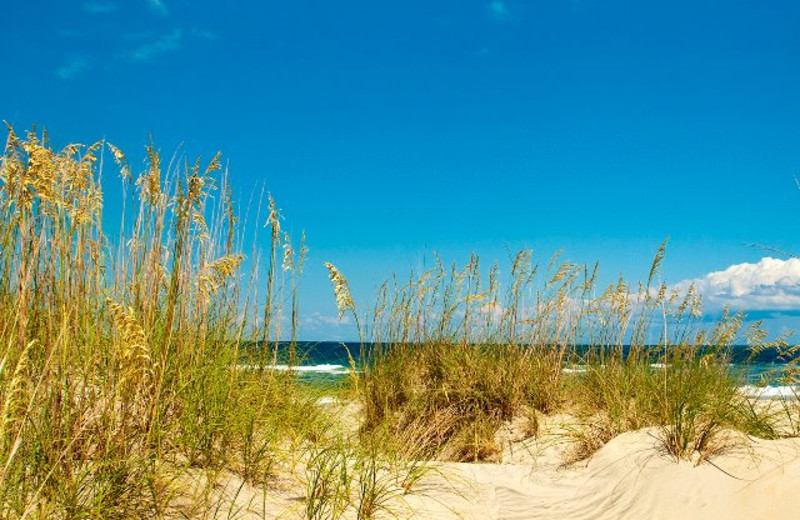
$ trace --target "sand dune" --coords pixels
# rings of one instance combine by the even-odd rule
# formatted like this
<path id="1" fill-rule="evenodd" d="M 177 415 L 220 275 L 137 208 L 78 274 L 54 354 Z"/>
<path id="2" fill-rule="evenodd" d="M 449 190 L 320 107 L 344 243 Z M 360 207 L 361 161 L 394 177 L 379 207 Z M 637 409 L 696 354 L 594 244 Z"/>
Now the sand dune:
<path id="1" fill-rule="evenodd" d="M 507 464 L 466 464 L 450 465 L 450 469 L 464 479 L 458 488 L 464 497 L 460 497 L 443 482 L 426 498 L 410 502 L 421 518 L 462 518 L 503 520 L 540 519 L 715 519 L 794 519 L 800 517 L 800 444 L 797 440 L 755 441 L 696 466 L 690 462 L 677 462 L 660 451 L 653 428 L 620 435 L 607 444 L 585 463 L 569 468 L 560 468 L 551 461 L 536 466 L 516 462 Z M 451 503 L 453 510 L 442 510 L 438 502 Z"/>
<path id="2" fill-rule="evenodd" d="M 443 520 L 603 519 L 702 520 L 768 519 L 775 520 L 800 518 L 800 438 L 769 441 L 739 437 L 738 446 L 697 465 L 688 461 L 677 461 L 659 448 L 657 429 L 651 428 L 623 434 L 613 439 L 587 460 L 565 467 L 563 461 L 569 445 L 557 430 L 560 418 L 550 418 L 549 432 L 537 438 L 507 441 L 501 463 L 440 463 L 415 491 L 393 505 L 393 514 L 380 517 Z M 218 490 L 231 498 L 229 505 L 217 511 L 220 515 L 238 518 L 302 518 L 303 490 L 294 479 L 287 478 L 279 491 L 274 489 L 267 492 L 232 479 Z"/>

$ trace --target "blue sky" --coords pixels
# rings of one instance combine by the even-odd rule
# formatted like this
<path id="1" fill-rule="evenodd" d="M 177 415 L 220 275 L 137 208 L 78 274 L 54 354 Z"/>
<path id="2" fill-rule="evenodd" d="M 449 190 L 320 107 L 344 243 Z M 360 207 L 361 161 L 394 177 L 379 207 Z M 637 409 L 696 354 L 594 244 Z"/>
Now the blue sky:
<path id="1" fill-rule="evenodd" d="M 335 313 L 321 262 L 333 261 L 349 276 L 357 298 L 365 302 L 378 282 L 394 271 L 405 272 L 435 249 L 446 259 L 465 262 L 473 249 L 487 259 L 505 259 L 509 248 L 531 247 L 544 258 L 560 247 L 576 262 L 600 262 L 605 279 L 643 276 L 661 239 L 672 237 L 663 275 L 674 284 L 746 263 L 757 267 L 736 271 L 722 288 L 708 281 L 709 300 L 722 303 L 729 292 L 742 304 L 754 304 L 776 329 L 793 322 L 800 265 L 758 263 L 763 256 L 777 256 L 747 245 L 755 243 L 800 253 L 796 214 L 800 197 L 795 181 L 800 165 L 800 4 L 792 1 L 642 2 L 587 0 L 213 2 L 181 0 L 98 0 L 82 2 L 11 2 L 3 8 L 4 72 L 0 87 L 0 116 L 21 130 L 35 124 L 46 126 L 56 141 L 92 142 L 106 136 L 137 162 L 150 133 L 167 154 L 182 144 L 188 154 L 209 156 L 219 148 L 229 160 L 237 193 L 244 199 L 264 181 L 284 211 L 288 230 L 307 233 L 312 255 L 302 293 L 307 339 L 340 339 L 353 333 L 329 318 Z"/>

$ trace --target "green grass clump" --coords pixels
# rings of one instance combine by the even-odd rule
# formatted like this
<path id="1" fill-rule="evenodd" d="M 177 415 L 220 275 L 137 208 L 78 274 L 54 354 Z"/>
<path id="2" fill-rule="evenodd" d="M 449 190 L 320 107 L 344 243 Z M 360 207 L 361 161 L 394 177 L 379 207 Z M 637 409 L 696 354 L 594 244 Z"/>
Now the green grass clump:
<path id="1" fill-rule="evenodd" d="M 337 432 L 320 439 L 311 446 L 306 460 L 303 478 L 305 489 L 302 513 L 309 520 L 332 520 L 342 518 L 355 518 L 359 520 L 369 520 L 382 517 L 398 518 L 405 509 L 404 497 L 417 487 L 420 480 L 432 471 L 429 461 L 422 453 L 399 449 L 386 437 L 374 436 L 364 443 Z"/>
<path id="2" fill-rule="evenodd" d="M 574 458 L 585 458 L 618 433 L 650 426 L 658 427 L 663 448 L 678 459 L 705 458 L 729 445 L 728 429 L 765 436 L 775 435 L 769 417 L 738 391 L 744 380 L 729 367 L 731 349 L 740 336 L 743 315 L 726 313 L 714 327 L 706 328 L 701 318 L 700 299 L 693 286 L 681 290 L 656 282 L 666 246 L 661 244 L 646 281 L 633 287 L 622 279 L 602 290 L 596 286 L 597 270 L 553 258 L 545 268 L 533 262 L 530 251 L 522 251 L 514 257 L 505 289 L 501 290 L 497 263 L 488 272 L 488 283 L 476 256 L 463 268 L 446 269 L 440 264 L 403 284 L 394 279 L 381 288 L 373 314 L 360 334 L 378 345 L 362 353 L 363 371 L 357 378 L 364 410 L 364 430 L 385 429 L 399 436 L 409 430 L 420 431 L 416 441 L 446 460 L 484 460 L 496 457 L 501 448 L 493 439 L 501 423 L 524 413 L 536 424 L 536 414 L 563 410 L 578 415 L 586 425 L 574 434 L 579 441 Z M 329 265 L 340 310 L 358 316 L 341 272 Z"/>
<path id="3" fill-rule="evenodd" d="M 48 140 L 31 133 L 21 139 L 10 129 L 0 165 L 0 515 L 4 518 L 93 518 L 170 517 L 176 504 L 202 500 L 201 496 L 187 496 L 186 479 L 197 472 L 232 468 L 248 481 L 267 482 L 288 439 L 314 436 L 316 408 L 287 375 L 265 371 L 237 370 L 244 342 L 277 337 L 277 313 L 285 286 L 290 288 L 302 262 L 303 251 L 295 259 L 291 242 L 280 230 L 273 202 L 268 221 L 272 231 L 266 302 L 257 295 L 258 260 L 253 258 L 249 285 L 240 278 L 243 236 L 218 155 L 205 166 L 176 158 L 166 169 L 157 150 L 149 145 L 144 171 L 135 177 L 122 152 L 107 142 L 53 150 Z M 123 198 L 117 242 L 111 242 L 102 229 L 103 196 L 100 177 L 103 164 L 116 164 L 121 176 Z M 260 364 L 267 365 L 271 354 L 263 348 Z M 274 251 L 284 250 L 282 265 Z"/>
<path id="4" fill-rule="evenodd" d="M 511 282 L 507 292 L 501 294 L 496 264 L 489 270 L 488 283 L 483 284 L 479 259 L 474 256 L 463 269 L 445 269 L 441 264 L 402 285 L 398 282 L 384 285 L 363 335 L 373 342 L 373 349 L 362 352 L 363 370 L 358 382 L 364 410 L 364 430 L 387 429 L 400 439 L 408 431 L 417 431 L 414 443 L 420 443 L 429 453 L 456 460 L 484 460 L 498 455 L 493 435 L 502 422 L 520 413 L 550 412 L 558 407 L 561 400 L 561 366 L 578 333 L 573 302 L 583 297 L 591 285 L 587 271 L 569 263 L 558 263 L 555 257 L 541 276 L 544 285 L 533 291 L 539 267 L 531 262 L 531 252 L 522 250 L 513 261 Z M 333 266 L 329 266 L 340 309 L 355 312 L 344 278 Z"/>
<path id="5" fill-rule="evenodd" d="M 444 457 L 459 460 L 490 459 L 498 450 L 492 437 L 500 424 L 527 410 L 551 410 L 559 398 L 557 380 L 558 366 L 555 355 L 534 355 L 519 346 L 427 343 L 429 344 L 402 347 L 394 346 L 374 359 L 365 380 L 365 410 L 369 411 L 365 419 L 366 429 L 375 428 L 388 421 L 398 433 L 410 429 L 429 429 L 425 438 L 432 452 L 446 447 Z"/>
<path id="6" fill-rule="evenodd" d="M 578 413 L 588 426 L 577 434 L 580 442 L 572 456 L 576 459 L 584 458 L 616 434 L 651 426 L 659 428 L 662 447 L 677 459 L 703 460 L 730 447 L 731 438 L 723 433 L 728 429 L 748 434 L 772 436 L 768 416 L 759 413 L 739 391 L 743 380 L 730 370 L 725 347 L 712 353 L 706 348 L 679 345 L 670 347 L 665 356 L 645 349 L 629 354 L 626 358 L 616 355 L 607 356 L 602 363 L 592 360 L 586 364 L 586 372 L 573 380 L 569 391 Z"/>
<path id="7" fill-rule="evenodd" d="M 264 215 L 269 230 L 266 254 L 260 255 L 257 235 L 245 237 L 218 155 L 205 165 L 175 157 L 167 167 L 151 144 L 142 173 L 134 174 L 122 152 L 108 143 L 53 149 L 47 138 L 31 133 L 21 139 L 10 129 L 0 165 L 0 516 L 4 518 L 195 518 L 219 516 L 227 507 L 216 488 L 219 475 L 231 475 L 268 493 L 278 476 L 303 467 L 303 511 L 308 519 L 351 515 L 366 519 L 394 513 L 397 502 L 430 471 L 429 459 L 491 460 L 501 451 L 493 437 L 503 422 L 523 413 L 536 425 L 536 414 L 570 409 L 593 425 L 582 431 L 586 455 L 616 433 L 645 426 L 659 426 L 664 449 L 678 458 L 706 457 L 724 444 L 724 431 L 730 427 L 749 434 L 776 435 L 774 426 L 736 390 L 741 381 L 728 369 L 729 351 L 741 328 L 742 315 L 725 316 L 714 329 L 701 327 L 698 297 L 691 288 L 683 294 L 652 282 L 664 253 L 660 248 L 647 282 L 634 289 L 622 280 L 599 292 L 595 269 L 553 259 L 546 266 L 535 263 L 529 250 L 513 257 L 504 287 L 496 264 L 485 271 L 475 256 L 462 268 L 445 268 L 439 260 L 431 270 L 383 285 L 369 318 L 358 314 L 343 275 L 328 263 L 340 313 L 352 312 L 362 338 L 361 367 L 354 360 L 349 388 L 361 404 L 358 436 L 341 430 L 318 406 L 316 399 L 331 388 L 304 388 L 293 373 L 271 370 L 278 358 L 283 309 L 287 306 L 290 364 L 294 364 L 299 306 L 297 290 L 306 250 L 281 231 L 279 213 L 271 197 Z M 123 187 L 118 232 L 112 242 L 102 228 L 103 195 L 100 179 L 104 164 L 115 164 Z M 796 432 L 795 409 L 788 403 L 785 409 Z M 261 209 L 256 210 L 254 230 L 261 228 Z M 243 244 L 253 244 L 247 259 Z M 562 369 L 583 366 L 577 374 Z"/>

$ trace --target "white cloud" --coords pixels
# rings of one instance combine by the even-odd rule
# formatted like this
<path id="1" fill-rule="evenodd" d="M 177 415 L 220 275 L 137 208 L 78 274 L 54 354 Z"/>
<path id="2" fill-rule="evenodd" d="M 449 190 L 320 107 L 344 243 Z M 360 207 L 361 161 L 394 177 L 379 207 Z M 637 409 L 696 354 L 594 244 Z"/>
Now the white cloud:
<path id="1" fill-rule="evenodd" d="M 488 302 L 483 305 L 479 307 L 479 314 L 484 317 L 489 317 L 492 324 L 496 325 L 500 323 L 504 314 L 506 313 L 506 309 L 503 305 L 495 301 L 491 301 L 493 302 Z"/>
<path id="2" fill-rule="evenodd" d="M 163 0 L 147 0 L 148 5 L 157 13 L 161 15 L 167 15 L 169 12 L 167 7 Z"/>
<path id="3" fill-rule="evenodd" d="M 693 282 L 703 298 L 706 310 L 715 310 L 727 305 L 736 310 L 800 310 L 800 259 L 795 258 L 784 260 L 767 257 L 756 263 L 744 263 L 732 265 L 724 270 L 709 273 L 698 279 L 682 281 L 674 286 L 683 292 Z"/>
<path id="4" fill-rule="evenodd" d="M 345 316 L 340 319 L 336 316 L 330 315 L 325 315 L 318 312 L 315 312 L 300 319 L 300 325 L 311 328 L 328 327 L 343 327 L 352 325 L 354 320 L 349 316 Z"/>
<path id="5" fill-rule="evenodd" d="M 135 61 L 147 61 L 153 58 L 154 56 L 179 49 L 183 40 L 183 31 L 179 28 L 160 37 L 153 41 L 145 43 L 128 52 L 126 56 Z"/>
<path id="6" fill-rule="evenodd" d="M 487 6 L 489 13 L 494 19 L 499 20 L 505 20 L 510 17 L 511 13 L 507 4 L 504 0 L 493 0 L 487 4 Z"/>
<path id="7" fill-rule="evenodd" d="M 74 78 L 82 72 L 90 67 L 92 62 L 92 58 L 85 55 L 72 55 L 67 57 L 65 62 L 55 70 L 55 75 L 64 80 L 69 80 Z"/>
<path id="8" fill-rule="evenodd" d="M 115 3 L 106 1 L 101 1 L 89 1 L 84 3 L 82 7 L 84 11 L 90 14 L 105 14 L 110 13 L 116 11 L 118 7 Z"/>

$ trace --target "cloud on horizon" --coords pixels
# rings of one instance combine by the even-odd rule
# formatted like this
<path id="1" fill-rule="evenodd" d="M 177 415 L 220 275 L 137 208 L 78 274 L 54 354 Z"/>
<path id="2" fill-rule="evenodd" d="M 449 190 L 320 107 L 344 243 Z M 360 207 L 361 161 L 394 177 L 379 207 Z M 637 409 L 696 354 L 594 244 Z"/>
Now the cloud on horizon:
<path id="1" fill-rule="evenodd" d="M 348 327 L 354 324 L 351 317 L 345 316 L 340 319 L 338 316 L 332 315 L 327 315 L 317 312 L 312 313 L 312 314 L 305 316 L 300 319 L 300 325 L 306 327 L 312 328 L 325 327 Z"/>
<path id="2" fill-rule="evenodd" d="M 693 282 L 699 294 L 703 297 L 704 307 L 709 311 L 718 310 L 727 305 L 736 310 L 759 311 L 800 311 L 800 259 L 794 258 L 784 260 L 766 257 L 755 263 L 744 263 L 732 265 L 724 270 L 712 272 L 696 279 L 679 282 L 673 286 L 683 293 Z"/>
<path id="3" fill-rule="evenodd" d="M 336 315 L 330 315 L 317 312 L 313 312 L 299 318 L 299 336 L 305 340 L 324 340 L 335 341 L 356 340 L 358 336 L 353 319 L 349 316 L 345 316 L 341 319 Z"/>

